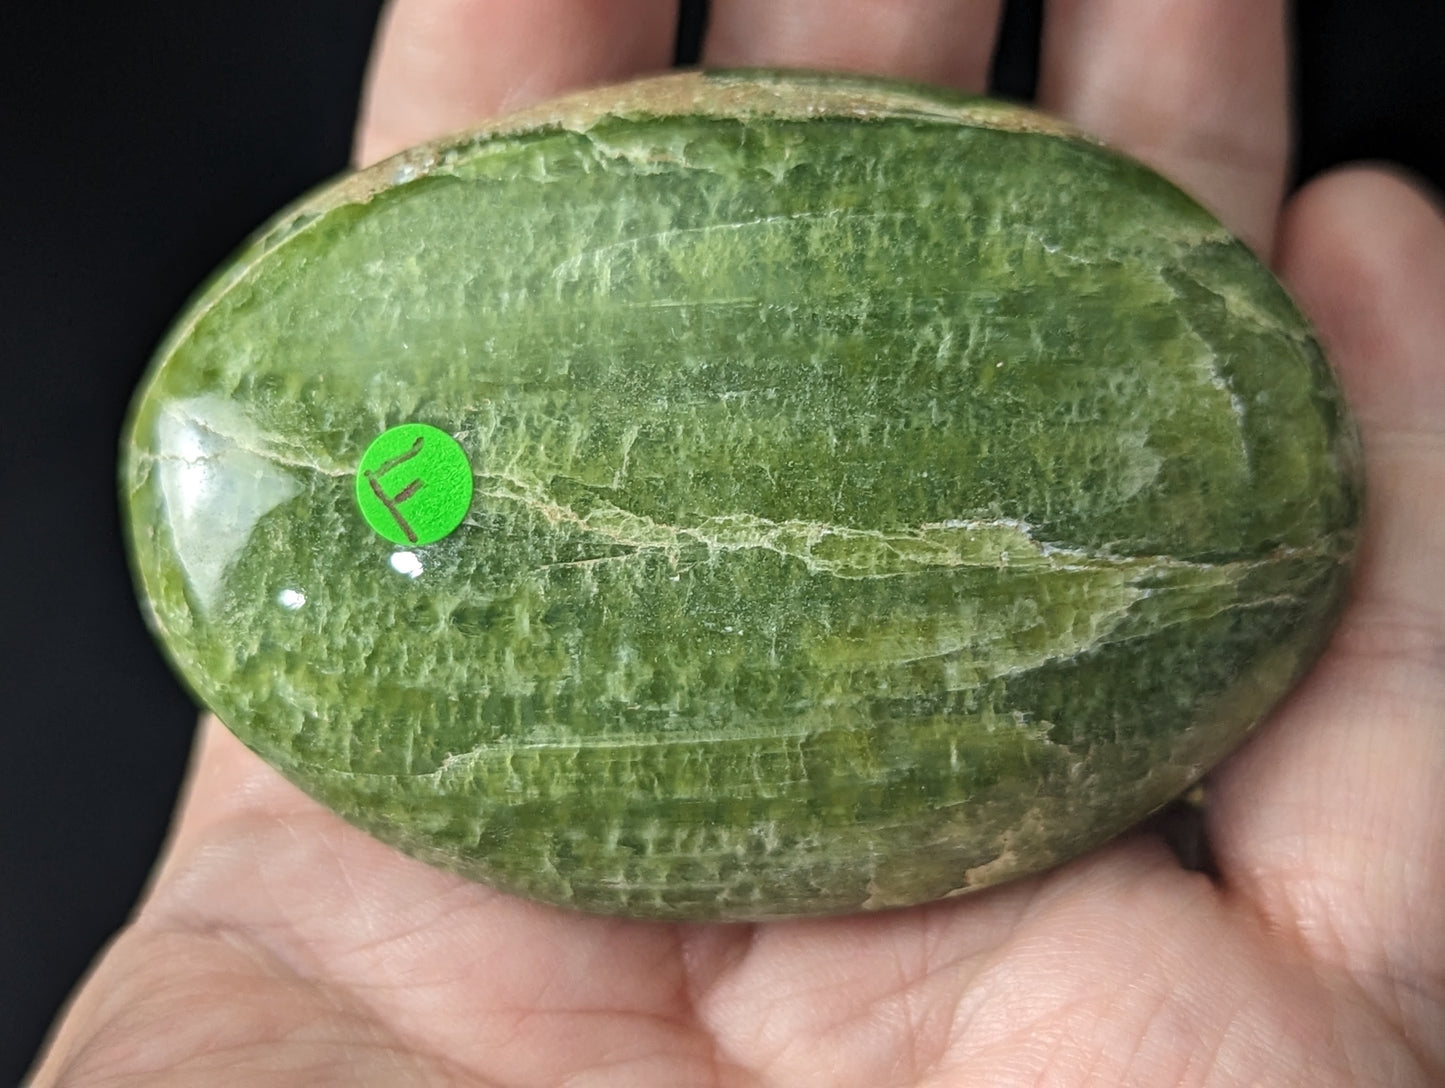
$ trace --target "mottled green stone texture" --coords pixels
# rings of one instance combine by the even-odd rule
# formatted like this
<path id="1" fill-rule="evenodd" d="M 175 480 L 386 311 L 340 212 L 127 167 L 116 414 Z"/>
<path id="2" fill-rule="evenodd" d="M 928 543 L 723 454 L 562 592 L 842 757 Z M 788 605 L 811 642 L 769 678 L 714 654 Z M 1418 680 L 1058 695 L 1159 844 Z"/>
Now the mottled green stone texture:
<path id="1" fill-rule="evenodd" d="M 135 564 L 152 625 L 187 684 L 244 742 L 345 818 L 411 853 L 511 891 L 588 910 L 665 918 L 761 918 L 868 909 L 926 901 L 1042 869 L 1097 845 L 1176 796 L 1245 736 L 1317 655 L 1345 592 L 1360 503 L 1356 434 L 1310 329 L 1270 273 L 1194 201 L 1148 170 L 1025 110 L 918 88 L 832 77 L 726 72 L 686 75 L 588 95 L 417 150 L 341 181 L 280 216 L 198 297 L 161 350 L 133 409 L 122 474 Z M 360 517 L 354 478 L 363 450 L 387 427 L 425 422 L 457 437 L 473 466 L 475 495 L 460 529 L 425 548 L 389 544 Z"/>

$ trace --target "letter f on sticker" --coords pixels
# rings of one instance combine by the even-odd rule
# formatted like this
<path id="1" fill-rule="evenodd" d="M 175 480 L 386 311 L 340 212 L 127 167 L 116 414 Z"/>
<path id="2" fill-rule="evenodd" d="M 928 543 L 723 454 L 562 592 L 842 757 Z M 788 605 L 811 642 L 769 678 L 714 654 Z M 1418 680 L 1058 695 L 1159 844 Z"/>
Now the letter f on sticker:
<path id="1" fill-rule="evenodd" d="M 380 502 L 384 505 L 408 540 L 415 545 L 419 537 L 399 509 L 400 504 L 415 495 L 425 484 L 421 478 L 413 479 L 394 495 L 388 494 L 380 483 L 380 479 L 393 469 L 417 456 L 423 449 L 424 437 L 419 435 L 407 451 L 382 463 L 374 470 L 365 470 L 364 475 L 372 491 Z"/>

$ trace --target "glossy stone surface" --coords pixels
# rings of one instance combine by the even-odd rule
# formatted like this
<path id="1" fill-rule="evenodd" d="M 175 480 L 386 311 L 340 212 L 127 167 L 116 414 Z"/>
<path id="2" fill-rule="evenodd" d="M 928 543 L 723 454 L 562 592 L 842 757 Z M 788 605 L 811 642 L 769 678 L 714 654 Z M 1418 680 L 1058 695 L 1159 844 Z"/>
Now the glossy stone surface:
<path id="1" fill-rule="evenodd" d="M 415 152 L 338 183 L 279 217 L 182 316 L 137 397 L 122 475 L 136 570 L 153 627 L 188 685 L 251 747 L 346 818 L 414 854 L 520 893 L 586 909 L 658 917 L 770 917 L 915 903 L 1045 868 L 1111 837 L 1181 791 L 1244 736 L 1313 659 L 1342 600 L 1356 531 L 1359 467 L 1354 432 L 1311 332 L 1269 272 L 1191 200 L 1147 170 L 1012 107 L 857 80 L 739 74 L 678 77 L 588 96 Z M 422 548 L 389 544 L 359 514 L 355 476 L 364 450 L 385 429 L 427 423 L 458 439 L 475 473 L 471 509 L 456 532 Z"/>

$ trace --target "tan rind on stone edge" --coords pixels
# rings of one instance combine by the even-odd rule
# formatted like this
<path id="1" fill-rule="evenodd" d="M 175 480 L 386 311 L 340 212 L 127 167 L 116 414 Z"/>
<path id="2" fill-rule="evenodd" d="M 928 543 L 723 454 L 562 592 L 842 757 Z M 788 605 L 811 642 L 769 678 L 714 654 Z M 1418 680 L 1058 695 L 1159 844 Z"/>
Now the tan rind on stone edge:
<path id="1" fill-rule="evenodd" d="M 819 72 L 741 69 L 737 70 L 680 72 L 582 91 L 485 122 L 475 128 L 448 135 L 403 152 L 355 175 L 356 190 L 347 194 L 353 199 L 364 199 L 377 188 L 392 183 L 398 171 L 422 175 L 442 164 L 444 153 L 473 142 L 548 128 L 585 132 L 605 117 L 685 116 L 780 120 L 811 120 L 833 117 L 864 119 L 914 119 L 1005 131 L 1042 134 L 1094 142 L 1092 138 L 1059 120 L 1029 108 L 917 84 Z"/>
<path id="2" fill-rule="evenodd" d="M 685 116 L 752 119 L 812 120 L 833 117 L 864 119 L 912 118 L 1003 131 L 1041 134 L 1097 142 L 1063 122 L 1026 107 L 981 98 L 969 97 L 918 84 L 873 80 L 860 87 L 860 77 L 800 71 L 731 70 L 718 72 L 687 71 L 586 90 L 483 122 L 475 127 L 426 142 L 359 171 L 328 190 L 323 198 L 304 202 L 289 215 L 314 214 L 345 203 L 360 202 L 397 183 L 398 177 L 422 177 L 445 165 L 446 154 L 490 139 L 550 128 L 584 133 L 605 117 Z"/>

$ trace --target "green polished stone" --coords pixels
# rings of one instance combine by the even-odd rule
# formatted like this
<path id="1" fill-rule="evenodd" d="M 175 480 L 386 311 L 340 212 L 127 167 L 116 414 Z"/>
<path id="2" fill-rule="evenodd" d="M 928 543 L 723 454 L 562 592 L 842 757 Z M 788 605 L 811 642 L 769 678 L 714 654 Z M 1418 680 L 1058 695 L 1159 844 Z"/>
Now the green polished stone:
<path id="1" fill-rule="evenodd" d="M 245 743 L 342 816 L 407 851 L 505 889 L 590 910 L 660 917 L 752 918 L 916 903 L 1038 870 L 1099 844 L 1178 794 L 1244 737 L 1316 656 L 1344 595 L 1357 520 L 1360 463 L 1354 431 L 1312 333 L 1272 275 L 1194 201 L 1148 170 L 1021 109 L 919 88 L 835 77 L 737 73 L 679 76 L 588 95 L 417 150 L 341 181 L 280 216 L 198 297 L 160 351 L 133 408 L 122 473 L 135 565 L 152 625 L 187 684 Z M 421 423 L 455 437 L 472 468 L 471 504 L 456 531 L 425 545 L 395 544 L 366 521 L 357 472 L 379 434 Z M 401 513 L 443 494 L 417 463 L 369 462 Z"/>

